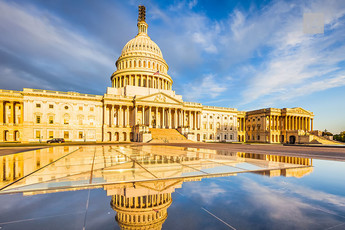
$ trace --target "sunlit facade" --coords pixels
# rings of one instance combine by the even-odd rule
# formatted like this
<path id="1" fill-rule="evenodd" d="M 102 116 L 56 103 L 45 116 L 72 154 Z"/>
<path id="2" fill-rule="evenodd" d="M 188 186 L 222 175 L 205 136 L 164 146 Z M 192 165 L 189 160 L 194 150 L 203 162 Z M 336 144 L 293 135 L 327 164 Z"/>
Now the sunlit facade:
<path id="1" fill-rule="evenodd" d="M 73 92 L 61 92 L 48 90 L 23 88 L 23 91 L 0 90 L 0 142 L 43 142 L 53 138 L 63 138 L 67 141 L 78 141 L 111 142 L 126 141 L 149 142 L 182 142 L 186 141 L 223 142 L 262 142 L 269 143 L 302 142 L 299 136 L 307 135 L 313 128 L 313 113 L 301 108 L 285 109 L 276 109 L 272 108 L 246 112 L 231 108 L 208 106 L 197 103 L 183 101 L 182 96 L 175 93 L 172 89 L 173 81 L 168 72 L 169 68 L 158 45 L 148 35 L 148 25 L 145 20 L 145 8 L 140 6 L 138 22 L 138 35 L 125 45 L 120 56 L 116 62 L 116 70 L 111 77 L 111 83 L 112 87 L 108 87 L 105 95 L 92 95 Z"/>

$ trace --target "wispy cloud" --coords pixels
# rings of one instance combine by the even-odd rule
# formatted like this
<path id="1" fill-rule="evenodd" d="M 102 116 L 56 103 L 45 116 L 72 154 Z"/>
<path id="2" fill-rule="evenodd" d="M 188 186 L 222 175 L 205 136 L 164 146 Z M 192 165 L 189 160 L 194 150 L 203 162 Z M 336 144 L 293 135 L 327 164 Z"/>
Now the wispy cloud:
<path id="1" fill-rule="evenodd" d="M 243 104 L 249 103 L 260 99 L 271 103 L 277 101 L 286 100 L 295 98 L 331 88 L 345 85 L 343 67 L 340 68 L 341 63 L 345 61 L 345 46 L 339 42 L 344 40 L 345 28 L 332 29 L 339 19 L 345 15 L 344 4 L 338 5 L 339 2 L 332 2 L 331 6 L 325 6 L 329 4 L 324 3 L 325 7 L 320 2 L 317 7 L 304 5 L 290 7 L 288 14 L 288 23 L 278 18 L 275 13 L 271 14 L 270 8 L 262 12 L 260 17 L 267 17 L 268 14 L 276 22 L 275 31 L 267 42 L 269 49 L 265 58 L 257 68 L 256 74 L 248 80 L 248 88 L 243 91 L 244 99 Z M 302 26 L 303 20 L 303 12 L 325 9 L 325 23 L 326 33 L 322 35 L 311 35 L 303 34 Z M 280 7 L 275 4 L 275 8 Z"/>
<path id="2" fill-rule="evenodd" d="M 65 89 L 82 88 L 87 89 L 89 86 L 82 85 L 87 81 L 94 81 L 95 74 L 99 75 L 99 70 L 111 67 L 113 62 L 112 57 L 108 55 L 104 48 L 95 40 L 88 38 L 75 31 L 71 30 L 69 24 L 47 12 L 30 5 L 21 5 L 14 3 L 0 1 L 0 29 L 2 33 L 0 40 L 1 59 L 7 60 L 16 58 L 17 62 L 15 67 L 8 65 L 4 66 L 0 64 L 0 68 L 5 69 L 12 74 L 5 74 L 1 79 L 1 84 L 4 85 L 16 74 L 21 74 L 16 78 L 21 78 L 25 81 L 31 81 L 29 76 L 32 76 L 33 69 L 40 69 L 42 74 L 34 77 L 46 83 L 45 87 L 60 85 L 60 87 Z M 65 85 L 72 76 L 75 80 L 68 85 Z M 108 76 L 103 76 L 105 81 Z M 18 62 L 26 63 L 20 65 Z M 80 86 L 75 86 L 80 83 Z"/>
<path id="3" fill-rule="evenodd" d="M 184 89 L 184 95 L 186 100 L 198 100 L 204 98 L 215 98 L 218 96 L 227 89 L 226 86 L 219 81 L 217 82 L 216 76 L 212 74 L 208 74 L 203 77 L 200 81 L 201 82 L 196 82 L 187 84 Z"/>

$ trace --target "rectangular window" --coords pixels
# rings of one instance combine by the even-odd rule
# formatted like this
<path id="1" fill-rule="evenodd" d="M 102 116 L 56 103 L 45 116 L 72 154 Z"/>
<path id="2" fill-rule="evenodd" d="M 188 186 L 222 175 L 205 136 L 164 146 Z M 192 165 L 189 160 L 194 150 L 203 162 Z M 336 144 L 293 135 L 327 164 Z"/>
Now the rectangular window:
<path id="1" fill-rule="evenodd" d="M 94 111 L 94 107 L 90 107 L 90 111 L 93 112 Z"/>
<path id="2" fill-rule="evenodd" d="M 64 124 L 69 124 L 69 119 L 68 118 L 64 118 Z"/>
<path id="3" fill-rule="evenodd" d="M 39 124 L 41 123 L 41 116 L 36 116 L 36 123 Z"/>
<path id="4" fill-rule="evenodd" d="M 54 138 L 54 131 L 49 131 L 49 138 Z"/>
<path id="5" fill-rule="evenodd" d="M 79 110 L 82 111 L 83 109 L 83 107 L 81 106 L 79 106 Z"/>
<path id="6" fill-rule="evenodd" d="M 65 139 L 69 139 L 69 131 L 64 131 L 64 137 Z"/>
<path id="7" fill-rule="evenodd" d="M 51 103 L 49 106 L 50 109 L 53 109 L 54 107 L 53 103 L 52 105 Z"/>
<path id="8" fill-rule="evenodd" d="M 82 139 L 83 137 L 83 132 L 81 131 L 79 131 L 79 139 Z"/>
<path id="9" fill-rule="evenodd" d="M 35 135 L 37 139 L 39 139 L 41 135 L 41 132 L 38 130 L 36 130 L 36 134 Z"/>
<path id="10" fill-rule="evenodd" d="M 37 108 L 41 108 L 41 104 L 38 104 L 37 102 L 36 107 Z"/>
<path id="11" fill-rule="evenodd" d="M 54 117 L 53 116 L 49 116 L 49 124 L 54 124 Z"/>

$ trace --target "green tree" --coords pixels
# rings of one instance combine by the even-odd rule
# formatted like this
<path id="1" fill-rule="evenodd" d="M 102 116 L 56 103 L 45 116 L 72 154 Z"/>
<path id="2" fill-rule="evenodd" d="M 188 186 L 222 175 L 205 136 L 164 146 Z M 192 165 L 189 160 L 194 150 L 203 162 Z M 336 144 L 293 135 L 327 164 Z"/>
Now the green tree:
<path id="1" fill-rule="evenodd" d="M 339 134 L 334 135 L 334 140 L 345 142 L 345 131 L 341 131 L 343 132 L 339 132 L 341 133 Z"/>

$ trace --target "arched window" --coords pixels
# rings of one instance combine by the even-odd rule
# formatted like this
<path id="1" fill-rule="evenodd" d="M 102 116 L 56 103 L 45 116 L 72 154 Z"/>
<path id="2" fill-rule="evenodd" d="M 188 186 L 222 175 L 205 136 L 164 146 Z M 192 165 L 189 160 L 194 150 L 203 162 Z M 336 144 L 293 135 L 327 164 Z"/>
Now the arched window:
<path id="1" fill-rule="evenodd" d="M 69 124 L 70 116 L 69 114 L 64 114 L 63 119 L 64 117 L 64 124 Z"/>

